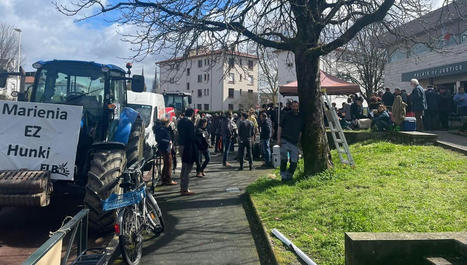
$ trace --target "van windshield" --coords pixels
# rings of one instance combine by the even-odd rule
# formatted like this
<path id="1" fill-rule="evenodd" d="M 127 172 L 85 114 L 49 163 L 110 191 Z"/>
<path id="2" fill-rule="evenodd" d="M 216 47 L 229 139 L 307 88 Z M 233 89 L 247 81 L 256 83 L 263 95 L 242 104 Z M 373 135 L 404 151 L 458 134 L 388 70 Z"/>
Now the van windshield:
<path id="1" fill-rule="evenodd" d="M 140 113 L 141 116 L 143 120 L 145 126 L 143 127 L 147 127 L 150 123 L 151 119 L 152 106 L 148 105 L 140 104 L 128 104 L 127 106 L 133 109 L 139 113 Z"/>

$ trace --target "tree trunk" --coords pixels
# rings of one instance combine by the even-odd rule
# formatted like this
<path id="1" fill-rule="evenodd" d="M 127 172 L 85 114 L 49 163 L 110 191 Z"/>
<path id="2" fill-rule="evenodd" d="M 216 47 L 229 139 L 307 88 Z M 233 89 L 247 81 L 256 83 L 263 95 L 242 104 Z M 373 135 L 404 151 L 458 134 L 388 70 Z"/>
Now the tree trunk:
<path id="1" fill-rule="evenodd" d="M 304 173 L 308 176 L 324 171 L 332 166 L 331 156 L 324 125 L 324 117 L 322 101 L 320 89 L 320 81 L 319 56 L 306 56 L 304 52 L 299 51 L 295 51 L 295 57 L 298 86 L 298 92 L 300 104 L 300 112 L 304 120 L 304 129 L 301 141 L 304 158 Z"/>

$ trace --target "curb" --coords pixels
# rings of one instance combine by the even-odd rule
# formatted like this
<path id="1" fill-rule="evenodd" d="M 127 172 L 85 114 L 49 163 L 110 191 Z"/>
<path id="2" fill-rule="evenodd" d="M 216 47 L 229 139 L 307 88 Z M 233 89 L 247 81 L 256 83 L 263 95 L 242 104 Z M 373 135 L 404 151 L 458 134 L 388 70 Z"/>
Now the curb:
<path id="1" fill-rule="evenodd" d="M 261 264 L 265 264 L 278 265 L 277 258 L 273 249 L 272 242 L 270 237 L 265 227 L 264 226 L 260 216 L 254 204 L 248 191 L 244 191 L 246 192 L 243 194 L 246 198 L 245 202 L 249 208 L 251 208 L 253 214 L 251 216 L 251 220 L 256 224 L 260 231 L 259 230 L 260 235 L 259 235 L 262 239 L 266 246 L 265 253 L 268 256 L 266 260 L 260 258 L 262 262 L 261 263 Z"/>
<path id="2" fill-rule="evenodd" d="M 436 147 L 437 146 L 439 146 L 445 149 L 450 149 L 448 150 L 454 151 L 460 153 L 464 155 L 467 155 L 467 150 L 460 148 L 454 145 L 450 144 L 446 142 L 440 141 L 439 140 L 435 142 Z"/>

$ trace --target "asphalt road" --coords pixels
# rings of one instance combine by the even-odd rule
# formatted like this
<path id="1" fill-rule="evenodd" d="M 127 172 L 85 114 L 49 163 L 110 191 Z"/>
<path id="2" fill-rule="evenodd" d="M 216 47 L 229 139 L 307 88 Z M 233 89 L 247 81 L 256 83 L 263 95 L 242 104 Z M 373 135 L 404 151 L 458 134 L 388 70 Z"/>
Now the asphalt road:
<path id="1" fill-rule="evenodd" d="M 141 264 L 172 264 L 176 265 L 191 264 L 260 264 L 260 260 L 244 207 L 243 194 L 247 185 L 253 181 L 260 175 L 265 174 L 269 171 L 237 171 L 238 163 L 232 161 L 233 167 L 229 169 L 222 167 L 219 156 L 213 158 L 206 171 L 206 176 L 202 178 L 196 178 L 194 170 L 190 179 L 190 188 L 197 195 L 189 196 L 179 196 L 180 186 L 166 186 L 156 189 L 156 196 L 164 215 L 167 225 L 166 230 L 160 237 L 146 242 L 143 251 L 143 258 Z M 174 179 L 179 182 L 178 171 Z M 261 162 L 256 162 L 257 167 Z"/>

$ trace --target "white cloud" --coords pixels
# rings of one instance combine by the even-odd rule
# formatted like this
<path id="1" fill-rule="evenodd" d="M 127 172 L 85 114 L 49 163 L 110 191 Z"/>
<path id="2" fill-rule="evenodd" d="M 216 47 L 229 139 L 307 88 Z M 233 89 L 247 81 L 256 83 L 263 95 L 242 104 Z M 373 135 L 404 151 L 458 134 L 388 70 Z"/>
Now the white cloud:
<path id="1" fill-rule="evenodd" d="M 22 29 L 22 53 L 25 59 L 22 65 L 27 71 L 32 71 L 32 63 L 40 60 L 63 59 L 93 61 L 101 63 L 108 63 L 117 65 L 123 68 L 128 59 L 121 59 L 130 57 L 134 54 L 130 51 L 131 45 L 122 41 L 118 32 L 125 32 L 125 28 L 114 24 L 103 27 L 96 27 L 89 23 L 75 23 L 76 17 L 68 17 L 58 12 L 50 0 L 0 0 L 0 22 Z M 140 74 L 144 65 L 147 86 L 151 87 L 154 74 L 155 60 L 153 56 L 149 56 L 144 61 L 134 63 L 133 73 Z"/>

